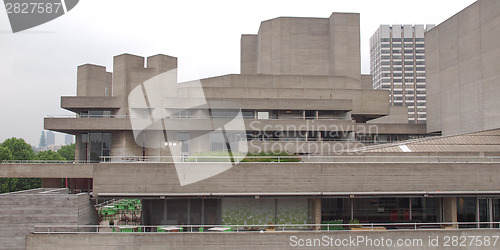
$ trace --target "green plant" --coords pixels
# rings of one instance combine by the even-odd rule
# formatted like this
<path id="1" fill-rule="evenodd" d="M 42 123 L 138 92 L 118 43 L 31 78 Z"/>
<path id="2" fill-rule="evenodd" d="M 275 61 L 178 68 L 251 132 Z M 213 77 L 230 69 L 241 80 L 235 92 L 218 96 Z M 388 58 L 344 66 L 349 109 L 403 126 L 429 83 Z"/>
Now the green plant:
<path id="1" fill-rule="evenodd" d="M 358 219 L 353 219 L 349 221 L 349 224 L 354 224 L 349 227 L 353 228 L 360 228 L 363 226 L 358 224 L 360 223 Z"/>

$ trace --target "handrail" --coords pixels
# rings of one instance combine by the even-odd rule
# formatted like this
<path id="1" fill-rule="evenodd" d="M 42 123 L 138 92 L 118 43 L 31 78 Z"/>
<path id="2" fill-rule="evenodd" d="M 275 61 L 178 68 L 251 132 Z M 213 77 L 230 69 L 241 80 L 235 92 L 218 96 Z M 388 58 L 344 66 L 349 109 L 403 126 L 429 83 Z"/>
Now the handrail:
<path id="1" fill-rule="evenodd" d="M 74 119 L 81 118 L 119 118 L 148 119 L 152 118 L 148 116 L 136 115 L 137 116 L 129 115 L 47 115 L 46 118 L 76 118 Z M 279 118 L 259 119 L 253 116 L 242 116 L 243 119 L 266 120 L 352 120 L 352 117 L 318 117 L 290 116 Z M 235 117 L 233 116 L 192 116 L 188 117 L 176 116 L 170 117 L 163 117 L 166 119 L 232 119 Z"/>
<path id="2" fill-rule="evenodd" d="M 296 160 L 301 162 L 322 163 L 355 162 L 396 162 L 395 160 L 400 159 L 406 162 L 422 163 L 439 162 L 462 163 L 476 162 L 483 163 L 500 162 L 500 157 L 488 156 L 413 156 L 409 155 L 393 156 L 370 156 L 355 154 L 349 156 L 342 155 L 316 156 L 305 155 L 303 156 L 243 156 L 233 155 L 232 158 L 237 160 L 250 159 L 274 160 L 277 163 L 290 163 L 290 160 Z M 94 162 L 80 160 L 80 161 L 37 160 L 5 160 L 0 162 L 6 164 L 85 164 L 106 163 L 129 162 L 169 163 L 189 162 L 208 163 L 213 163 L 232 160 L 227 156 L 190 156 L 186 155 L 178 156 L 127 156 L 101 156 L 100 161 Z M 254 161 L 250 163 L 259 163 L 259 161 Z"/>
<path id="3" fill-rule="evenodd" d="M 263 232 L 266 230 L 295 232 L 300 231 L 321 231 L 352 230 L 362 231 L 397 230 L 410 230 L 414 231 L 433 230 L 456 230 L 465 228 L 470 229 L 478 229 L 485 230 L 494 229 L 498 230 L 500 226 L 500 222 L 440 222 L 432 223 L 409 222 L 405 223 L 368 223 L 350 224 L 341 223 L 337 224 L 333 223 L 317 224 L 259 224 L 241 225 L 237 224 L 221 225 L 139 225 L 114 225 L 110 226 L 106 225 L 34 225 L 34 229 L 33 233 L 37 234 L 70 233 L 112 233 L 112 231 L 105 231 L 113 228 L 115 232 L 120 232 L 120 228 L 134 229 L 136 233 L 146 233 L 155 232 L 159 228 L 170 228 L 177 231 L 183 228 L 182 233 L 207 233 L 219 231 L 243 233 L 258 231 Z"/>

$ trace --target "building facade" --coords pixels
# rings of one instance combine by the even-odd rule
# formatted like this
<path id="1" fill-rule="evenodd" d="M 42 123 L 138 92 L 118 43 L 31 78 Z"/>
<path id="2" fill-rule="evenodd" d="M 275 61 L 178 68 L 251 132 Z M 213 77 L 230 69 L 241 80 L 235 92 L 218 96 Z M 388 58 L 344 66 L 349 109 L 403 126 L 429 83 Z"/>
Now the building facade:
<path id="1" fill-rule="evenodd" d="M 492 129 L 500 127 L 500 120 L 498 114 L 500 103 L 498 96 L 500 92 L 500 44 L 498 40 L 500 36 L 500 21 L 499 14 L 500 2 L 493 0 L 480 0 L 458 13 L 427 33 L 425 42 L 427 57 L 426 63 L 428 84 L 427 88 L 429 120 L 427 130 L 431 132 L 437 132 L 442 131 L 443 136 Z"/>
<path id="2" fill-rule="evenodd" d="M 500 132 L 496 130 L 456 137 L 420 138 L 426 136 L 426 124 L 409 124 L 398 108 L 389 106 L 390 91 L 371 88 L 371 77 L 359 74 L 359 45 L 350 46 L 352 38 L 345 38 L 340 31 L 348 30 L 353 38 L 359 37 L 359 14 L 334 13 L 330 18 L 278 18 L 262 22 L 258 34 L 242 36 L 242 74 L 226 75 L 177 84 L 175 71 L 177 58 L 160 54 L 146 58 L 128 54 L 114 57 L 113 72 L 107 72 L 105 67 L 87 64 L 78 67 L 77 96 L 61 97 L 61 107 L 76 113 L 73 118 L 45 117 L 45 129 L 76 135 L 76 160 L 74 164 L 28 163 L 1 163 L 0 177 L 41 177 L 46 187 L 62 183 L 60 178 L 68 178 L 68 186 L 73 192 L 92 191 L 92 199 L 140 198 L 142 205 L 140 226 L 151 229 L 128 234 L 96 233 L 73 233 L 29 234 L 26 246 L 58 249 L 67 248 L 74 244 L 97 247 L 114 246 L 157 248 L 188 246 L 217 249 L 291 248 L 290 237 L 352 235 L 350 221 L 371 225 L 366 230 L 382 230 L 377 232 L 356 232 L 356 236 L 413 237 L 440 237 L 449 233 L 439 229 L 461 229 L 461 235 L 498 234 L 500 214 L 499 172 Z M 225 106 L 211 105 L 219 101 L 236 103 L 245 128 L 245 134 L 234 144 L 228 141 L 232 130 L 233 110 Z M 283 156 L 248 158 L 250 162 L 234 161 L 245 144 L 248 152 L 286 152 Z M 201 233 L 162 234 L 155 230 L 163 226 L 191 229 Z M 150 89 L 150 82 L 163 79 L 176 82 L 171 89 Z M 208 170 L 218 170 L 217 174 L 186 184 L 189 179 L 186 169 L 197 177 L 204 176 Z M 231 153 L 231 161 L 210 160 L 213 152 Z M 210 109 L 197 102 L 189 103 L 189 109 L 178 104 L 192 96 L 209 104 Z M 335 227 L 336 232 L 326 232 L 321 223 L 334 224 L 339 222 L 346 225 Z M 224 139 L 206 134 L 220 129 Z M 218 233 L 222 225 L 238 232 Z M 481 230 L 470 231 L 469 228 L 487 228 L 492 231 Z M 266 233 L 271 227 L 281 233 Z M 303 52 L 311 55 L 305 58 L 297 55 Z M 181 161 L 173 156 L 181 152 Z M 131 98 L 136 92 L 139 99 Z M 352 59 L 344 63 L 343 57 Z"/>
<path id="3" fill-rule="evenodd" d="M 408 106 L 408 119 L 410 123 L 426 123 L 427 117 L 426 106 L 425 52 L 424 37 L 424 33 L 432 29 L 435 25 L 381 25 L 373 35 L 370 40 L 370 61 L 371 73 L 373 77 L 373 89 L 382 89 L 391 91 L 389 101 L 392 106 Z"/>

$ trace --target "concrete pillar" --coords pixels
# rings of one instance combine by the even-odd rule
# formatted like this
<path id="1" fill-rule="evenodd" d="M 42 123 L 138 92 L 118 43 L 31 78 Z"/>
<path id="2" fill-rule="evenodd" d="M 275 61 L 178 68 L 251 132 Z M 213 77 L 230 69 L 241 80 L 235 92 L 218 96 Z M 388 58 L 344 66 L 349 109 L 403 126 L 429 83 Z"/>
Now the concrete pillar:
<path id="1" fill-rule="evenodd" d="M 313 217 L 312 215 L 313 220 L 313 224 L 321 224 L 322 216 L 321 203 L 321 199 L 319 198 L 313 198 L 312 200 L 313 206 L 312 204 L 313 213 Z M 321 228 L 322 227 L 318 226 L 314 228 L 317 230 L 320 230 Z"/>
<path id="2" fill-rule="evenodd" d="M 444 197 L 443 199 L 442 197 L 443 203 L 443 222 L 449 222 L 454 223 L 458 222 L 457 217 L 457 202 L 456 197 Z M 457 224 L 454 224 L 452 227 L 457 228 Z"/>
<path id="3" fill-rule="evenodd" d="M 80 134 L 76 134 L 75 137 L 75 162 L 78 162 L 82 160 L 83 158 L 84 157 L 80 156 L 80 150 L 82 139 L 82 135 Z"/>

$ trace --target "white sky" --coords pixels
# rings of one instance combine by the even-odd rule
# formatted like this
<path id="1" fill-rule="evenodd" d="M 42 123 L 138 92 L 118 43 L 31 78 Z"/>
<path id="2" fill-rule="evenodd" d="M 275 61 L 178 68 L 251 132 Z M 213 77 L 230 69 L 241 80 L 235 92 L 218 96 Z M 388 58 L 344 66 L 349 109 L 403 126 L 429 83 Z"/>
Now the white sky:
<path id="1" fill-rule="evenodd" d="M 315 0 L 304 1 L 288 0 L 219 1 L 187 0 L 181 1 L 81 0 L 77 6 L 65 15 L 53 21 L 23 32 L 12 34 L 5 9 L 0 6 L 0 142 L 11 137 L 23 138 L 33 145 L 38 146 L 44 117 L 48 115 L 70 115 L 71 113 L 60 108 L 60 96 L 76 96 L 76 71 L 78 65 L 89 63 L 106 66 L 111 72 L 113 56 L 125 53 L 147 56 L 165 54 L 178 57 L 179 69 L 179 80 L 183 81 L 239 72 L 240 34 L 256 34 L 261 21 L 281 16 L 316 17 L 329 17 L 332 12 L 355 12 L 361 14 L 361 37 L 362 73 L 369 74 L 369 39 L 380 24 L 438 24 L 476 1 L 470 0 Z M 56 143 L 63 144 L 64 135 L 56 135 Z"/>

